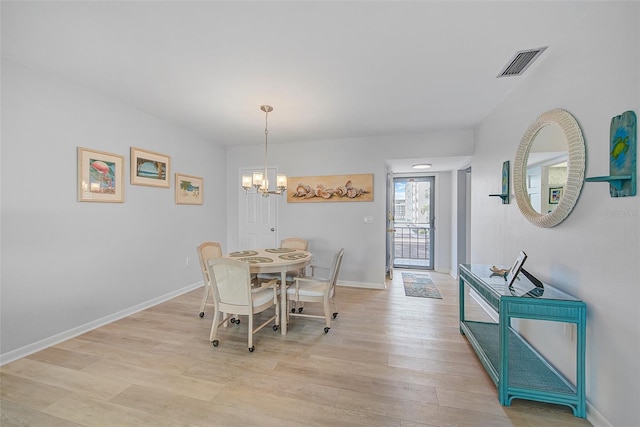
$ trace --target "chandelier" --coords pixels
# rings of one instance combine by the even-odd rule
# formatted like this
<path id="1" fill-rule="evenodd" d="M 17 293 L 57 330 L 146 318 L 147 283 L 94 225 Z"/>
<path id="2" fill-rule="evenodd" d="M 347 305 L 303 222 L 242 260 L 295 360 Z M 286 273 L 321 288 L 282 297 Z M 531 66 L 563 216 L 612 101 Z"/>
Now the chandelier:
<path id="1" fill-rule="evenodd" d="M 276 181 L 276 190 L 269 190 L 267 157 L 268 151 L 268 113 L 273 111 L 273 107 L 268 105 L 263 105 L 259 108 L 265 113 L 265 152 L 264 171 L 255 171 L 252 175 L 244 174 L 242 176 L 242 188 L 247 192 L 251 187 L 255 187 L 257 192 L 262 194 L 263 197 L 267 197 L 271 194 L 281 195 L 286 190 L 287 184 L 287 179 L 286 174 L 277 174 Z"/>

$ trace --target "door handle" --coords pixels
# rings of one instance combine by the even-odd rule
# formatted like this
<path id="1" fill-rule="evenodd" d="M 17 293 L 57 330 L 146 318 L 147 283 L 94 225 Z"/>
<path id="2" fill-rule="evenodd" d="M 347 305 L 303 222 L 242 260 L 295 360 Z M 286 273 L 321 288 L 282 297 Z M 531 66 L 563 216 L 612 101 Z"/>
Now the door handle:
<path id="1" fill-rule="evenodd" d="M 270 230 L 270 231 L 274 232 L 275 230 L 276 229 L 272 227 Z"/>

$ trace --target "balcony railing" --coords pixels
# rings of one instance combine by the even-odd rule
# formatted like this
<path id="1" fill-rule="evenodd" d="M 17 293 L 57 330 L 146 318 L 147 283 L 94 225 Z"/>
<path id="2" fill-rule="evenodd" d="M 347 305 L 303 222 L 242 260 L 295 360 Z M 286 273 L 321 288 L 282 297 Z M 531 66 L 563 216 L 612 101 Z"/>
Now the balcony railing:
<path id="1" fill-rule="evenodd" d="M 394 256 L 396 260 L 395 264 L 404 264 L 403 260 L 419 260 L 430 261 L 430 228 L 428 224 L 413 223 L 411 224 L 400 224 L 396 223 L 394 229 L 395 229 L 394 238 Z M 428 267 L 429 263 L 424 264 Z M 410 264 L 416 264 L 411 262 Z"/>

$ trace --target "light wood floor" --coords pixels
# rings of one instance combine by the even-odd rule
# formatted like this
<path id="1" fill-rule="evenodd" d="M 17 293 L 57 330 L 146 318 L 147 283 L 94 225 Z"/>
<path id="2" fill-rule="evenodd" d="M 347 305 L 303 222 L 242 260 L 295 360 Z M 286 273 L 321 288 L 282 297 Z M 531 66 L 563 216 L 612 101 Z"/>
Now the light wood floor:
<path id="1" fill-rule="evenodd" d="M 210 308 L 204 319 L 198 318 L 201 288 L 180 297 L 1 367 L 1 426 L 142 426 L 551 426 L 589 426 L 587 421 L 573 417 L 568 407 L 515 400 L 512 407 L 502 407 L 497 400 L 496 389 L 458 327 L 457 283 L 448 276 L 431 272 L 443 299 L 405 297 L 399 271 L 385 291 L 338 287 L 339 315 L 326 336 L 320 319 L 291 318 L 288 335 L 284 336 L 268 327 L 254 335 L 255 353 L 247 352 L 246 322 L 221 331 L 217 349 L 208 342 L 212 313 Z"/>

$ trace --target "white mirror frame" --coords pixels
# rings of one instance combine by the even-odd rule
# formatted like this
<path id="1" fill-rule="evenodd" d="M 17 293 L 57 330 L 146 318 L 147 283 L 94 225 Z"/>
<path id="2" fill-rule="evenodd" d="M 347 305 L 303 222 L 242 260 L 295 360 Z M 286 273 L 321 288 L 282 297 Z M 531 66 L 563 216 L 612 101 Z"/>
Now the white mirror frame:
<path id="1" fill-rule="evenodd" d="M 558 225 L 568 216 L 574 207 L 580 194 L 584 180 L 585 164 L 585 146 L 582 132 L 575 118 L 567 111 L 560 109 L 554 109 L 541 114 L 529 127 L 523 136 L 517 151 L 514 163 L 514 188 L 517 204 L 522 214 L 533 224 L 539 227 L 548 228 Z M 553 124 L 560 127 L 568 145 L 568 172 L 567 181 L 561 198 L 558 204 L 552 212 L 545 214 L 538 213 L 531 205 L 526 186 L 527 162 L 533 141 L 539 130 L 545 126 Z"/>

